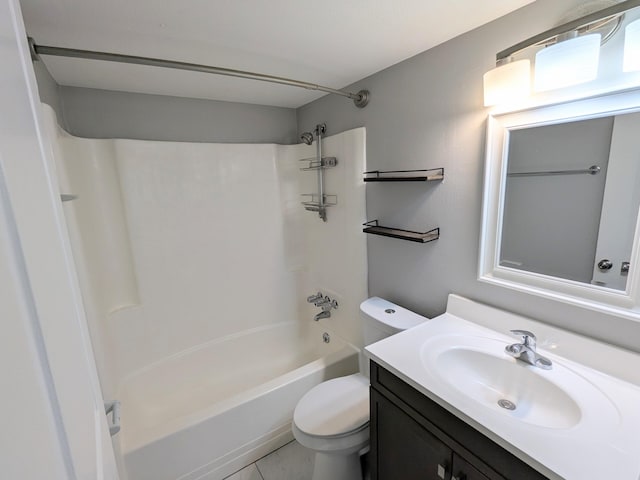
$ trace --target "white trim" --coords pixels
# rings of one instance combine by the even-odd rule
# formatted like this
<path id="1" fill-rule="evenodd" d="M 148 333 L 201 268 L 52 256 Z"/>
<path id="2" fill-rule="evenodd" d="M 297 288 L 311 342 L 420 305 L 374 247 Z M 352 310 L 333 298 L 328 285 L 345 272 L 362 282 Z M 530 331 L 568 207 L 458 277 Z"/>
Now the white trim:
<path id="1" fill-rule="evenodd" d="M 3 271 L 3 289 L 16 291 L 10 302 L 1 303 L 3 308 L 10 308 L 14 299 L 22 304 L 21 315 L 13 314 L 5 333 L 19 339 L 20 330 L 30 332 L 31 348 L 16 349 L 14 362 L 3 362 L 11 373 L 18 374 L 38 364 L 47 393 L 37 398 L 25 397 L 13 408 L 7 410 L 10 414 L 2 429 L 6 436 L 15 431 L 11 442 L 20 442 L 20 448 L 10 444 L 6 451 L 13 451 L 11 463 L 23 457 L 28 459 L 8 474 L 13 478 L 67 478 L 73 480 L 116 480 L 118 476 L 101 393 L 60 200 L 51 144 L 44 127 L 34 72 L 32 66 L 18 0 L 3 0 L 0 4 L 0 31 L 3 40 L 0 56 L 6 88 L 0 89 L 0 105 L 3 115 L 0 125 L 0 161 L 3 210 L 0 221 L 9 226 L 0 236 L 0 241 L 9 244 L 12 248 L 6 249 L 9 268 Z M 58 433 L 56 442 L 43 442 L 25 419 L 38 414 L 31 406 L 37 401 L 52 413 Z M 33 465 L 54 455 L 62 459 L 67 471 L 60 475 L 52 467 L 49 475 L 32 476 Z M 15 393 L 6 391 L 8 399 Z"/>
<path id="2" fill-rule="evenodd" d="M 631 259 L 631 266 L 625 292 L 502 266 L 498 264 L 503 213 L 505 178 L 506 180 L 509 135 L 511 131 L 535 126 L 550 125 L 571 121 L 585 120 L 614 114 L 640 112 L 640 90 L 636 90 L 557 105 L 498 115 L 489 115 L 488 122 L 484 186 L 483 219 L 481 231 L 478 280 L 484 282 L 608 314 L 633 320 L 640 321 L 640 240 L 640 215 L 637 221 Z"/>

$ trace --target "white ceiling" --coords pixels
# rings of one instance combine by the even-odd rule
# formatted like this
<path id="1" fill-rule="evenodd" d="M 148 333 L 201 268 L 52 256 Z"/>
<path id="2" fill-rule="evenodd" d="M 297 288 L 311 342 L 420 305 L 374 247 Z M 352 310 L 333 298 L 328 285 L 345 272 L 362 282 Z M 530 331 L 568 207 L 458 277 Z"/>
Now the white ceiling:
<path id="1" fill-rule="evenodd" d="M 27 32 L 38 44 L 169 59 L 283 76 L 336 88 L 343 87 L 532 2 L 527 0 L 326 0 L 322 2 L 303 0 L 21 0 Z M 62 85 L 243 102 L 296 108 L 323 95 L 319 92 L 249 80 L 198 73 L 89 60 L 50 57 L 42 57 L 55 80 Z"/>

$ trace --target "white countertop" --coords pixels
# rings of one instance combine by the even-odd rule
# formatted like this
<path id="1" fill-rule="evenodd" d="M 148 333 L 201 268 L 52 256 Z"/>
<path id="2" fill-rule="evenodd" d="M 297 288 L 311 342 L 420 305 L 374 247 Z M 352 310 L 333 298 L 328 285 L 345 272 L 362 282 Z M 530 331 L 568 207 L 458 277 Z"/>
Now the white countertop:
<path id="1" fill-rule="evenodd" d="M 503 447 L 553 480 L 638 480 L 640 476 L 640 388 L 637 376 L 640 370 L 640 355 L 608 345 L 451 294 L 446 313 L 423 324 L 366 347 L 369 357 Z M 553 368 L 547 371 L 525 364 L 523 368 L 534 369 L 532 373 L 570 393 L 580 412 L 576 419 L 565 423 L 544 425 L 523 421 L 511 412 L 481 402 L 457 388 L 455 372 L 437 371 L 433 367 L 440 353 L 456 347 L 457 341 L 470 345 L 480 341 L 484 348 L 494 349 L 498 361 L 516 361 L 504 353 L 504 347 L 519 340 L 506 333 L 511 329 L 525 329 L 534 332 L 538 339 L 538 352 L 553 361 Z"/>

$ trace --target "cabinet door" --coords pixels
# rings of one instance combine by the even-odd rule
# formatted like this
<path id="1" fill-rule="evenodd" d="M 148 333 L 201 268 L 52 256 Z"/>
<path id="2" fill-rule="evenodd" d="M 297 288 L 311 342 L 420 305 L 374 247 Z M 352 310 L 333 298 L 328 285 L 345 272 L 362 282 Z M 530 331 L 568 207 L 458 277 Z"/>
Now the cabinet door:
<path id="1" fill-rule="evenodd" d="M 375 463 L 372 469 L 372 480 L 450 480 L 451 471 L 452 451 L 409 416 L 374 390 L 371 391 L 372 410 L 372 437 L 373 458 Z"/>
<path id="2" fill-rule="evenodd" d="M 461 457 L 454 453 L 453 456 L 452 475 L 451 480 L 504 480 L 503 477 L 495 475 L 491 477 L 483 474 L 475 467 L 467 461 L 461 458 Z"/>

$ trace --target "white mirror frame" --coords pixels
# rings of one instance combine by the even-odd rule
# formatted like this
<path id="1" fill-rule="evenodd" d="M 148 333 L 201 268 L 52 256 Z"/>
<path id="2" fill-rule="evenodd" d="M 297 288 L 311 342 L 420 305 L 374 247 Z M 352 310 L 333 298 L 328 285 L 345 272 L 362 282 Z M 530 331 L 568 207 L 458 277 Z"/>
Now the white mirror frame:
<path id="1" fill-rule="evenodd" d="M 499 265 L 500 242 L 502 237 L 502 224 L 510 131 L 537 126 L 549 125 L 640 111 L 640 88 L 631 91 L 510 113 L 488 115 L 484 189 L 483 216 L 481 230 L 478 278 L 480 281 L 617 316 L 640 321 L 640 214 L 637 220 L 630 263 L 630 268 L 625 291 L 621 291 Z"/>

